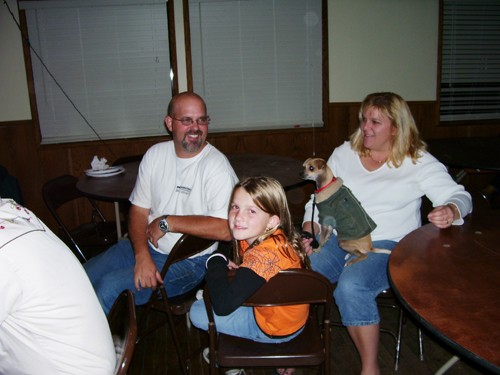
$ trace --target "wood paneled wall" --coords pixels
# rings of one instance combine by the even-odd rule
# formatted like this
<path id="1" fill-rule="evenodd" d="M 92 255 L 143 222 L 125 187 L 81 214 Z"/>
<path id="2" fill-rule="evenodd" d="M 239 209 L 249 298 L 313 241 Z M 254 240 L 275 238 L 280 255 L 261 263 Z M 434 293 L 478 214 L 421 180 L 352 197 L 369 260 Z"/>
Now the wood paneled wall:
<path id="1" fill-rule="evenodd" d="M 89 165 L 94 155 L 107 158 L 110 163 L 120 157 L 144 153 L 150 146 L 158 142 L 169 139 L 169 136 L 162 137 L 107 141 L 105 146 L 99 142 L 90 142 L 70 144 L 41 146 L 36 143 L 37 125 L 30 120 L 0 123 L 0 164 L 6 167 L 10 173 L 18 178 L 23 193 L 26 206 L 32 210 L 54 230 L 55 223 L 46 208 L 41 195 L 41 190 L 44 183 L 52 178 L 66 173 L 80 176 Z M 209 135 L 209 142 L 225 153 L 262 153 L 288 156 L 303 160 L 313 155 L 328 158 L 334 148 L 346 140 L 358 125 L 358 110 L 361 103 L 330 103 L 327 115 L 328 121 L 322 129 L 298 129 L 250 132 L 217 133 Z M 474 126 L 438 126 L 436 102 L 409 102 L 418 126 L 424 139 L 442 138 L 446 137 L 499 136 L 500 128 L 494 125 Z M 309 185 L 298 191 L 289 193 L 294 217 L 300 217 L 303 204 L 312 190 Z M 80 207 L 76 207 L 66 214 L 70 222 L 78 223 L 83 212 Z M 111 217 L 113 213 L 111 204 L 102 202 L 102 207 Z"/>

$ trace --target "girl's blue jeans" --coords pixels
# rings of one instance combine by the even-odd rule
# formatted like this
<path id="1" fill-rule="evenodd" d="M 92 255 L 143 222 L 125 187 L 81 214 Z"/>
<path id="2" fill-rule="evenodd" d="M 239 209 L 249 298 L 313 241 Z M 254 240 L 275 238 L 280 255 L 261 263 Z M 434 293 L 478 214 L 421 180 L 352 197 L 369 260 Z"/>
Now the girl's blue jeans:
<path id="1" fill-rule="evenodd" d="M 134 273 L 135 257 L 130 240 L 122 240 L 101 254 L 90 259 L 84 264 L 84 268 L 92 284 L 105 313 L 108 314 L 113 304 L 121 292 L 126 289 L 134 291 L 135 303 L 139 305 L 146 303 L 151 295 L 152 289 L 147 287 L 137 291 L 134 285 Z M 208 255 L 185 259 L 171 265 L 164 280 L 168 296 L 172 297 L 187 292 L 195 287 L 203 280 L 205 273 L 205 263 Z M 157 268 L 160 272 L 168 256 L 160 253 L 149 247 L 150 253 Z"/>
<path id="2" fill-rule="evenodd" d="M 337 284 L 334 293 L 334 298 L 340 312 L 342 323 L 346 326 L 357 326 L 378 324 L 380 320 L 378 309 L 375 299 L 378 294 L 389 287 L 387 272 L 389 254 L 377 253 L 370 252 L 365 259 L 345 267 L 345 263 L 353 256 L 340 248 L 336 236 L 332 236 L 319 253 L 314 253 L 309 256 L 311 263 L 312 269 L 320 273 L 329 279 L 332 284 Z M 387 240 L 372 242 L 375 248 L 391 250 L 395 247 L 396 242 Z"/>
<path id="3" fill-rule="evenodd" d="M 227 316 L 220 316 L 213 314 L 217 332 L 239 337 L 263 343 L 279 343 L 289 341 L 298 335 L 303 330 L 301 329 L 293 334 L 285 337 L 271 337 L 265 334 L 258 326 L 254 317 L 253 311 L 253 307 L 247 306 L 241 306 Z M 203 300 L 198 300 L 193 303 L 190 312 L 190 318 L 193 325 L 201 330 L 208 331 L 208 319 L 206 309 Z"/>

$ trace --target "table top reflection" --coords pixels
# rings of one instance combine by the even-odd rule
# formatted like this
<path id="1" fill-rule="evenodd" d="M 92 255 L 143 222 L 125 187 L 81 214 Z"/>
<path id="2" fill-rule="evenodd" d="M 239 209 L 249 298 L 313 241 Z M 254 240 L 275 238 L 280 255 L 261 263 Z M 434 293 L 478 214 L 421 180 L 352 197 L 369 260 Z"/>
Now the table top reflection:
<path id="1" fill-rule="evenodd" d="M 455 226 L 440 230 L 430 223 L 405 236 L 392 252 L 389 263 L 389 274 L 394 291 L 404 305 L 418 321 L 463 356 L 476 362 L 495 373 L 500 373 L 500 300 L 498 296 L 500 283 L 500 210 L 484 209 L 477 211 L 475 206 L 473 213 L 466 218 L 463 226 Z"/>
<path id="2" fill-rule="evenodd" d="M 86 175 L 82 175 L 77 182 L 77 189 L 83 194 L 94 199 L 106 201 L 123 202 L 128 200 L 135 185 L 140 161 L 136 161 L 134 162 L 126 163 L 122 164 L 125 169 L 124 173 L 110 177 L 100 178 L 91 177 Z"/>

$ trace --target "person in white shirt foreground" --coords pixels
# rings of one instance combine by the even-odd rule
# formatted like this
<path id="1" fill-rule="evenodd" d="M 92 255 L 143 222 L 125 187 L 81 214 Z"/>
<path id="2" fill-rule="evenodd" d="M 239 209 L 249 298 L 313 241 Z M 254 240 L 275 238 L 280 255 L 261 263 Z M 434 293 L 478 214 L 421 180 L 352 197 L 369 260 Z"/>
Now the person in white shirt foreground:
<path id="1" fill-rule="evenodd" d="M 0 305 L 0 374 L 34 374 L 110 375 L 115 371 L 116 355 L 108 323 L 92 286 L 82 266 L 71 250 L 30 211 L 12 200 L 0 198 L 0 294 L 2 298 Z"/>
<path id="2" fill-rule="evenodd" d="M 401 238 L 421 225 L 420 209 L 422 196 L 428 196 L 434 207 L 427 217 L 430 222 L 439 228 L 463 224 L 463 217 L 472 211 L 471 195 L 462 186 L 455 183 L 444 165 L 426 151 L 426 144 L 420 139 L 416 125 L 407 103 L 397 94 L 387 92 L 371 94 L 364 99 L 359 112 L 360 125 L 348 141 L 336 148 L 327 163 L 335 175 L 341 178 L 377 225 L 372 234 L 373 244 L 375 248 L 391 250 Z M 319 253 L 313 253 L 311 246 L 312 238 L 305 233 L 303 244 L 310 257 L 312 269 L 326 276 L 333 283 L 337 283 L 334 295 L 342 319 L 360 355 L 362 364 L 361 375 L 377 375 L 381 372 L 378 366 L 379 316 L 375 299 L 380 292 L 389 287 L 387 272 L 389 254 L 370 253 L 366 259 L 350 265 L 345 265 L 352 256 L 340 248 L 336 237 L 332 236 Z M 306 206 L 302 231 L 317 234 L 320 230 L 317 213 L 313 216 L 313 198 Z"/>

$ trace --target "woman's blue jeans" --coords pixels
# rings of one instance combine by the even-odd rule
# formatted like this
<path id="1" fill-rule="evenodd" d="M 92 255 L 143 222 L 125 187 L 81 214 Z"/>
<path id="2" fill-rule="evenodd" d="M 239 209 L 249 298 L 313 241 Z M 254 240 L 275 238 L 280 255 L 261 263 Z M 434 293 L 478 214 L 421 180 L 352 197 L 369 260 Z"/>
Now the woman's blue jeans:
<path id="1" fill-rule="evenodd" d="M 92 284 L 105 313 L 108 314 L 113 304 L 121 292 L 126 289 L 133 290 L 135 298 L 135 304 L 140 305 L 146 303 L 151 295 L 152 289 L 147 287 L 137 291 L 134 285 L 134 272 L 135 258 L 133 249 L 129 240 L 122 240 L 101 254 L 91 259 L 84 264 L 85 270 Z M 205 263 L 209 254 L 186 259 L 171 265 L 164 280 L 164 284 L 169 296 L 175 296 L 191 290 L 203 280 L 205 273 Z M 160 272 L 168 256 L 156 251 L 150 247 L 150 253 L 157 268 Z"/>
<path id="2" fill-rule="evenodd" d="M 364 260 L 345 266 L 351 255 L 339 247 L 336 236 L 332 236 L 319 253 L 314 253 L 309 256 L 311 263 L 312 269 L 320 273 L 329 279 L 332 284 L 337 283 L 334 293 L 335 301 L 339 309 L 342 321 L 345 326 L 357 326 L 379 324 L 380 318 L 375 298 L 378 294 L 389 287 L 387 272 L 389 254 L 377 253 L 370 252 Z M 392 250 L 397 243 L 393 241 L 386 240 L 373 242 L 374 248 Z"/>
<path id="3" fill-rule="evenodd" d="M 247 306 L 241 306 L 227 316 L 220 316 L 213 314 L 217 332 L 239 337 L 263 343 L 279 343 L 289 341 L 298 335 L 303 330 L 301 329 L 293 334 L 285 337 L 271 337 L 267 335 L 261 330 L 256 322 L 253 311 L 253 307 Z M 197 300 L 192 304 L 190 311 L 190 318 L 193 325 L 201 330 L 208 331 L 208 319 L 206 309 L 203 300 Z"/>

